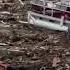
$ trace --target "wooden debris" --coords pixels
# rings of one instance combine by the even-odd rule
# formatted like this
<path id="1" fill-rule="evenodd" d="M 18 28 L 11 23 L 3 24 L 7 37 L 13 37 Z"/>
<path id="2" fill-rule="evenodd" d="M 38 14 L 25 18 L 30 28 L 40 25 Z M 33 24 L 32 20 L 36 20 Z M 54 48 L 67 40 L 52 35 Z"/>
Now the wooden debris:
<path id="1" fill-rule="evenodd" d="M 60 58 L 58 57 L 54 57 L 53 60 L 53 65 L 51 66 L 56 67 L 57 67 L 57 63 L 61 62 L 60 61 Z"/>
<path id="2" fill-rule="evenodd" d="M 21 4 L 22 5 L 24 6 L 26 4 L 21 1 L 23 0 L 18 0 Z"/>
<path id="3" fill-rule="evenodd" d="M 4 43 L 0 43 L 0 46 L 6 46 L 8 44 Z"/>
<path id="4" fill-rule="evenodd" d="M 28 22 L 22 21 L 18 21 L 19 23 L 28 24 Z"/>

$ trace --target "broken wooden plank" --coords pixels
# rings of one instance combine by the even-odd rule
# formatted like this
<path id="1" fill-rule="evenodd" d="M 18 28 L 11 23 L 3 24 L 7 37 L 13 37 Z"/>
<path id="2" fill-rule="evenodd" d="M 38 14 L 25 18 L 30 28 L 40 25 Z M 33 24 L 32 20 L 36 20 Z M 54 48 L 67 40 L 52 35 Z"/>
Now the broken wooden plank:
<path id="1" fill-rule="evenodd" d="M 20 4 L 24 6 L 26 4 L 21 1 L 23 0 L 17 0 L 21 3 Z"/>
<path id="2" fill-rule="evenodd" d="M 6 5 L 4 4 L 10 5 L 14 5 L 16 3 L 0 3 L 0 5 Z"/>
<path id="3" fill-rule="evenodd" d="M 21 20 L 17 22 L 27 24 L 29 23 L 25 21 L 21 21 Z"/>
<path id="4" fill-rule="evenodd" d="M 0 46 L 6 46 L 8 44 L 4 43 L 0 43 Z"/>

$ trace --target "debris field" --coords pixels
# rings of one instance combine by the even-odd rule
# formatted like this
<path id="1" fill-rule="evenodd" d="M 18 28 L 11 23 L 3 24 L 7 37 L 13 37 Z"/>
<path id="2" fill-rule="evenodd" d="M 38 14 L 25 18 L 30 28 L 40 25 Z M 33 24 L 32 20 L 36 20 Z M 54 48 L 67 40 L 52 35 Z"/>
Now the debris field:
<path id="1" fill-rule="evenodd" d="M 25 13 L 28 9 L 29 6 L 28 1 L 25 1 L 25 4 L 26 2 L 28 6 L 24 5 L 23 7 L 19 2 L 19 0 L 14 0 L 15 1 L 9 5 L 10 4 L 0 4 L 1 5 L 0 10 L 1 14 L 0 12 L 0 69 L 3 70 L 70 70 L 70 38 L 68 34 L 64 32 L 50 30 L 43 28 L 35 26 L 28 24 L 17 22 L 21 20 L 25 20 L 27 21 L 26 19 L 27 13 Z M 10 0 L 10 1 L 14 1 L 12 0 Z"/>

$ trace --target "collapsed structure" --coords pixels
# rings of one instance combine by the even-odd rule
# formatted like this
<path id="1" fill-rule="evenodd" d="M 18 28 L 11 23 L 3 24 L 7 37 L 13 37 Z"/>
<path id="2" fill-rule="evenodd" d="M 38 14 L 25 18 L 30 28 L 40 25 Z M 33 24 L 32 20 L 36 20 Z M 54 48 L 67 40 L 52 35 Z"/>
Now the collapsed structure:
<path id="1" fill-rule="evenodd" d="M 62 0 L 58 2 L 59 1 L 55 1 L 41 0 L 33 0 L 29 3 L 31 4 L 31 9 L 32 10 L 28 11 L 28 22 L 31 24 L 39 26 L 44 27 L 55 30 L 64 31 L 68 32 L 69 30 L 70 32 L 70 1 L 68 0 Z"/>

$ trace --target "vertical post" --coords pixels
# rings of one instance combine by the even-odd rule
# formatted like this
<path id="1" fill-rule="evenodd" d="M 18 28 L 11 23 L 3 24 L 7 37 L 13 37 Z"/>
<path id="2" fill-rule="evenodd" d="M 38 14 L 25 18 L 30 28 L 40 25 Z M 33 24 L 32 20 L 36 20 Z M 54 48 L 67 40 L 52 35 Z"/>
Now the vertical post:
<path id="1" fill-rule="evenodd" d="M 29 20 L 30 18 L 30 12 L 28 10 L 28 23 L 31 21 Z"/>
<path id="2" fill-rule="evenodd" d="M 52 12 L 51 16 L 53 16 L 53 13 L 54 9 L 53 11 L 54 5 L 53 3 Z"/>
<path id="3" fill-rule="evenodd" d="M 45 0 L 43 0 L 43 15 L 45 15 Z"/>
<path id="4" fill-rule="evenodd" d="M 50 16 L 53 16 L 53 13 L 54 11 L 52 7 L 52 15 Z"/>
<path id="5" fill-rule="evenodd" d="M 64 20 L 64 16 L 61 16 L 61 20 L 60 25 L 63 26 Z"/>

